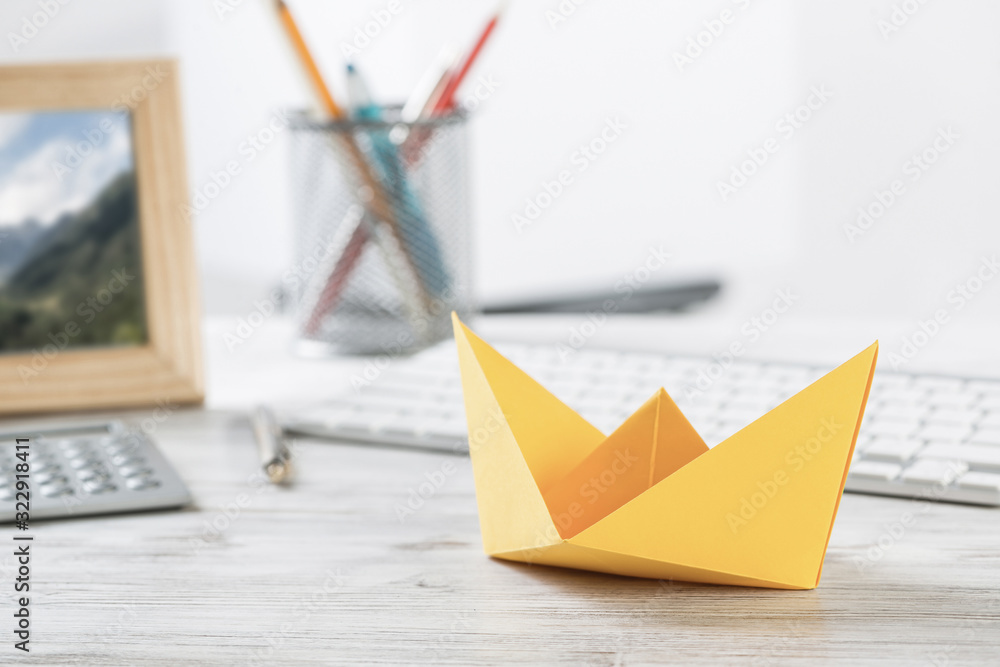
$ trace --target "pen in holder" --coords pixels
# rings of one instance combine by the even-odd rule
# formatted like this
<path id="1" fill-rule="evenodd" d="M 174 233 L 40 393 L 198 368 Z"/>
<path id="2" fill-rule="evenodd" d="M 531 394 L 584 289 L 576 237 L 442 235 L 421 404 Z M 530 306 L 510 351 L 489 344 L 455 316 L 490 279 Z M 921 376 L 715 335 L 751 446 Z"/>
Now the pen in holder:
<path id="1" fill-rule="evenodd" d="M 465 115 L 459 112 L 409 123 L 400 121 L 398 109 L 388 108 L 380 117 L 320 123 L 298 114 L 291 123 L 291 162 L 293 210 L 298 226 L 296 254 L 296 316 L 300 339 L 309 347 L 315 345 L 341 353 L 394 354 L 418 349 L 451 335 L 450 312 L 469 313 L 472 307 L 470 288 L 470 244 Z"/>

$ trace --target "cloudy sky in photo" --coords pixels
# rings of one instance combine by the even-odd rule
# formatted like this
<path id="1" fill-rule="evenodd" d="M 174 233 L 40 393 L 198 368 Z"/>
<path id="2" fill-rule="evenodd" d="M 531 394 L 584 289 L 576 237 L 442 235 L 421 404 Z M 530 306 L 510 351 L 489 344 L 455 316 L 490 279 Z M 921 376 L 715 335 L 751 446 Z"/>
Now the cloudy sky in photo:
<path id="1" fill-rule="evenodd" d="M 115 177 L 133 166 L 130 120 L 127 113 L 99 110 L 14 113 L 0 112 L 0 227 L 19 225 L 33 219 L 46 226 L 56 221 L 62 214 L 77 212 L 92 202 L 96 194 Z M 83 152 L 92 147 L 88 155 L 75 158 L 73 152 L 79 152 L 82 146 Z M 111 130 L 105 134 L 100 125 L 108 126 L 111 121 Z"/>

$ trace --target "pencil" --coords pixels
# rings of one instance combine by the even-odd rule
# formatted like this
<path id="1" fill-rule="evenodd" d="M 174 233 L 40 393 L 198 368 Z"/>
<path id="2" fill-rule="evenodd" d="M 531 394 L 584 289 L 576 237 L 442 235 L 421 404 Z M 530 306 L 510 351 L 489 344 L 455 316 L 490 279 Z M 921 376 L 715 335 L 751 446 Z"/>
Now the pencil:
<path id="1" fill-rule="evenodd" d="M 323 104 L 325 110 L 332 118 L 340 120 L 346 117 L 344 111 L 335 101 L 320 72 L 317 64 L 312 56 L 296 23 L 286 3 L 282 0 L 275 0 L 281 22 L 285 31 L 289 38 L 295 51 L 298 56 L 311 84 Z"/>
<path id="2" fill-rule="evenodd" d="M 455 103 L 454 99 L 458 89 L 485 45 L 496 26 L 506 5 L 506 1 L 502 1 L 493 15 L 484 28 L 478 39 L 459 69 L 449 80 L 435 107 L 435 113 L 442 113 L 451 109 Z"/>
<path id="3" fill-rule="evenodd" d="M 458 63 L 459 53 L 449 45 L 443 48 L 432 65 L 423 75 L 401 111 L 401 120 L 407 123 L 411 123 L 427 116 L 431 113 L 443 93 L 452 74 Z"/>
<path id="4" fill-rule="evenodd" d="M 274 0 L 281 25 L 292 46 L 323 109 L 333 119 L 342 120 L 347 117 L 343 108 L 336 102 L 321 73 L 286 3 L 282 0 Z M 392 233 L 396 237 L 405 259 L 414 276 L 420 275 L 406 246 L 400 227 L 384 189 L 372 172 L 361 150 L 352 135 L 338 135 L 342 140 L 362 180 L 372 193 L 372 199 L 369 204 L 375 216 L 387 223 Z M 347 282 L 346 277 L 350 274 L 362 253 L 346 253 L 330 275 L 331 282 L 335 283 L 330 291 L 324 290 L 326 310 L 330 309 Z M 416 289 L 420 306 L 419 310 L 427 311 L 430 306 L 430 298 L 425 285 L 418 281 Z M 353 248 L 366 241 L 368 230 L 365 225 L 358 225 L 354 233 L 357 238 L 351 238 Z"/>
<path id="5" fill-rule="evenodd" d="M 455 105 L 455 95 L 497 25 L 506 5 L 505 0 L 503 0 L 487 23 L 473 47 L 461 64 L 444 70 L 440 80 L 440 86 L 431 93 L 419 117 L 426 118 L 444 114 L 452 110 Z M 415 127 L 403 143 L 401 150 L 405 164 L 411 165 L 420 161 L 427 143 L 433 135 L 432 127 Z"/>

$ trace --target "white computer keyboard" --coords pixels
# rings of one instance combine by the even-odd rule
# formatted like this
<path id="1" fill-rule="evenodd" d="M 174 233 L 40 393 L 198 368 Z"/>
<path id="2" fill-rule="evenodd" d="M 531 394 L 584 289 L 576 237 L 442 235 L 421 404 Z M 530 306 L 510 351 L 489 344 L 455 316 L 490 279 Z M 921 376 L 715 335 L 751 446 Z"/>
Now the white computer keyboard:
<path id="1" fill-rule="evenodd" d="M 1000 380 L 876 372 L 846 486 L 848 491 L 1000 506 Z M 610 433 L 661 386 L 667 390 L 709 446 L 716 445 L 816 379 L 832 368 L 736 360 L 716 381 L 701 383 L 700 395 L 686 391 L 714 361 L 708 358 L 584 349 L 562 356 L 555 345 L 499 344 L 497 349 L 605 433 Z M 286 427 L 302 433 L 346 440 L 466 452 L 466 427 L 456 351 L 451 340 L 409 358 L 393 360 L 382 370 L 356 378 L 357 390 L 335 402 L 288 417 Z"/>

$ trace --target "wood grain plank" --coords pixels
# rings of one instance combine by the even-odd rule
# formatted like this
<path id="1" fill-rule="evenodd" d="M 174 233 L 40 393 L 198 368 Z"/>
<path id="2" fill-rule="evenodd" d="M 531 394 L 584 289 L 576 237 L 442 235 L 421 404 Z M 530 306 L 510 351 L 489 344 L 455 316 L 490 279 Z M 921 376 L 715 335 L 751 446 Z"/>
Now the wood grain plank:
<path id="1" fill-rule="evenodd" d="M 991 509 L 846 494 L 817 590 L 780 591 L 645 580 L 495 561 L 482 554 L 469 461 L 443 455 L 311 442 L 298 445 L 298 482 L 288 489 L 258 484 L 256 453 L 244 416 L 234 412 L 178 411 L 153 434 L 190 485 L 198 506 L 180 511 L 37 524 L 32 661 L 47 664 L 153 665 L 282 664 L 571 664 L 575 665 L 710 664 L 985 664 L 1000 656 L 1000 513 Z M 395 507 L 448 460 L 457 470 L 411 515 L 400 521 Z M 893 526 L 905 512 L 914 512 L 915 523 L 895 538 Z M 8 555 L 0 566 L 8 582 L 12 563 Z M 12 604 L 8 587 L 2 587 L 5 608 Z"/>

